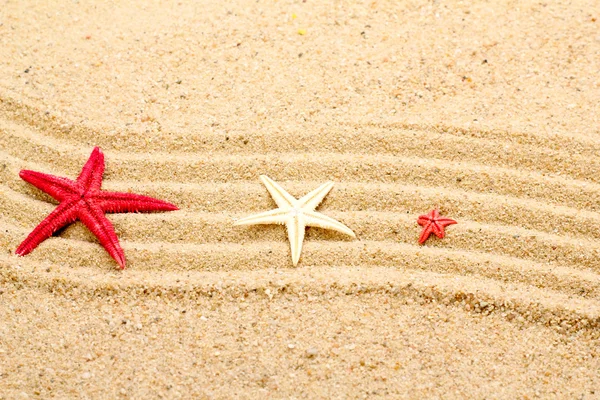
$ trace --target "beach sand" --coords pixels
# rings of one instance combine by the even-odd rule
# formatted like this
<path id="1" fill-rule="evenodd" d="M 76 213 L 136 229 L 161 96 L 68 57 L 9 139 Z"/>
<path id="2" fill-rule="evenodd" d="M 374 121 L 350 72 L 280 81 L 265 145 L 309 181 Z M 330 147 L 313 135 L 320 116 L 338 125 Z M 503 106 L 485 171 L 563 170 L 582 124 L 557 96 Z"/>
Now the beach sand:
<path id="1" fill-rule="evenodd" d="M 53 398 L 130 399 L 177 398 L 471 398 L 475 399 L 600 398 L 600 5 L 593 1 L 523 2 L 276 1 L 238 0 L 230 2 L 68 2 L 0 1 L 0 399 Z M 15 248 L 56 205 L 56 201 L 19 178 L 21 168 L 75 178 L 95 145 L 103 149 L 106 159 L 103 189 L 140 193 L 175 203 L 179 212 L 110 215 L 127 257 L 127 269 L 122 272 L 81 222 L 74 223 L 24 257 L 14 256 Z M 336 185 L 317 210 L 351 227 L 358 239 L 332 231 L 308 227 L 299 265 L 293 268 L 284 226 L 232 226 L 236 219 L 276 207 L 258 176 L 269 175 L 297 198 L 329 180 Z M 417 217 L 435 208 L 456 221 L 443 240 L 433 237 L 420 247 Z"/>

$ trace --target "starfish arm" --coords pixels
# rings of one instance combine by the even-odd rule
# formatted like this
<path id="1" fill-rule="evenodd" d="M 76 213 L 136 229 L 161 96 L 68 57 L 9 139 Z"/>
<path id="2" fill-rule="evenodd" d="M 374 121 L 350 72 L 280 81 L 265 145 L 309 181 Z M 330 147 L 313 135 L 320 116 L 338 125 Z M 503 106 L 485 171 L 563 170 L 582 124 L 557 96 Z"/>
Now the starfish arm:
<path id="1" fill-rule="evenodd" d="M 305 210 L 313 210 L 322 202 L 324 198 L 329 192 L 333 187 L 333 182 L 327 182 L 314 190 L 310 192 L 298 200 L 299 207 L 303 208 Z"/>
<path id="2" fill-rule="evenodd" d="M 87 207 L 83 207 L 78 213 L 78 217 L 97 238 L 112 258 L 116 260 L 122 270 L 125 268 L 125 259 L 124 252 L 120 245 L 113 226 L 109 220 L 105 216 L 102 210 L 98 205 L 87 203 Z"/>
<path id="3" fill-rule="evenodd" d="M 426 241 L 432 232 L 432 225 L 434 224 L 428 224 L 430 225 L 426 225 L 422 231 L 422 232 L 419 239 L 419 243 L 422 244 Z"/>
<path id="4" fill-rule="evenodd" d="M 318 212 L 314 211 L 304 211 L 303 214 L 306 224 L 307 225 L 321 228 L 334 230 L 348 235 L 355 238 L 356 237 L 353 231 L 345 225 L 336 220 Z"/>
<path id="5" fill-rule="evenodd" d="M 102 178 L 105 167 L 104 156 L 99 147 L 95 147 L 92 152 L 88 160 L 84 166 L 77 180 L 87 190 L 100 190 L 102 182 Z"/>
<path id="6" fill-rule="evenodd" d="M 281 186 L 265 175 L 261 175 L 260 178 L 264 185 L 271 195 L 273 199 L 280 208 L 289 207 L 294 207 L 297 201 L 297 200 L 281 187 Z"/>
<path id="7" fill-rule="evenodd" d="M 238 220 L 234 222 L 234 225 L 245 225 L 268 224 L 277 224 L 281 225 L 285 224 L 289 217 L 289 211 L 282 209 L 276 209 L 257 214 L 252 215 Z"/>
<path id="8" fill-rule="evenodd" d="M 68 178 L 59 177 L 52 175 L 29 170 L 23 170 L 18 174 L 22 179 L 55 198 L 59 202 L 64 200 L 71 195 L 75 194 L 77 191 L 76 183 Z"/>
<path id="9" fill-rule="evenodd" d="M 418 217 L 417 222 L 419 225 L 423 226 L 429 223 L 430 221 L 429 216 L 427 215 L 422 215 Z"/>
<path id="10" fill-rule="evenodd" d="M 430 226 L 433 233 L 440 239 L 445 237 L 445 234 L 443 226 L 439 225 L 435 220 L 434 222 L 432 222 Z"/>
<path id="11" fill-rule="evenodd" d="M 43 241 L 49 237 L 55 232 L 66 225 L 73 222 L 77 219 L 77 209 L 75 201 L 67 201 L 60 204 L 37 226 L 18 247 L 14 253 L 20 256 L 23 256 L 29 253 Z"/>
<path id="12" fill-rule="evenodd" d="M 165 201 L 146 196 L 131 193 L 113 192 L 100 191 L 94 196 L 97 203 L 103 211 L 111 213 L 126 212 L 137 212 L 160 211 L 169 211 L 178 210 L 178 207 Z"/>
<path id="13" fill-rule="evenodd" d="M 454 220 L 449 218 L 439 218 L 435 221 L 439 224 L 444 227 L 449 225 L 456 224 L 457 224 L 457 221 Z"/>
<path id="14" fill-rule="evenodd" d="M 305 225 L 302 220 L 303 218 L 300 214 L 295 217 L 290 219 L 286 224 L 287 231 L 290 244 L 293 265 L 296 266 L 298 263 L 303 245 L 303 242 L 305 234 Z"/>

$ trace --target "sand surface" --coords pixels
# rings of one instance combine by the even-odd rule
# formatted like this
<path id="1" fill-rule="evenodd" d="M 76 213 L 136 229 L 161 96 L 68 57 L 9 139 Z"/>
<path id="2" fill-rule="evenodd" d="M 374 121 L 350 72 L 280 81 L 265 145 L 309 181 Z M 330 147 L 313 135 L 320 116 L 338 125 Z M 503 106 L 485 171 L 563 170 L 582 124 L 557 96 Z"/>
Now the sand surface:
<path id="1" fill-rule="evenodd" d="M 97 1 L 0 1 L 0 399 L 310 398 L 600 399 L 600 6 L 595 1 L 521 2 L 405 1 L 292 1 L 238 0 L 229 2 Z M 18 178 L 22 168 L 75 178 L 95 145 L 106 153 L 105 189 L 142 193 L 178 204 L 180 212 L 109 215 L 126 253 L 128 268 L 123 272 L 79 221 L 47 240 L 25 258 L 13 255 L 17 245 L 55 206 L 55 200 Z M 283 226 L 233 227 L 233 220 L 276 206 L 258 177 L 267 174 L 297 197 L 330 180 L 336 184 L 318 210 L 353 228 L 358 238 L 309 227 L 299 265 L 294 269 Z M 417 216 L 434 208 L 460 223 L 447 228 L 447 237 L 418 246 Z"/>

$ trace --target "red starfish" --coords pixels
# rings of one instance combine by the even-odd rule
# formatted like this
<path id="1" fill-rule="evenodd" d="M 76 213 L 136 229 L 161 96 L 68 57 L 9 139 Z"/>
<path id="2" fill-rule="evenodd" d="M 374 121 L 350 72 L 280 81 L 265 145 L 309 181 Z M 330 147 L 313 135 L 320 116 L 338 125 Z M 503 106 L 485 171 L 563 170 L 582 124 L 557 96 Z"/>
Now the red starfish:
<path id="1" fill-rule="evenodd" d="M 455 220 L 448 218 L 440 217 L 438 210 L 433 209 L 429 214 L 421 215 L 418 218 L 417 223 L 424 227 L 419 239 L 419 243 L 422 244 L 427 240 L 431 233 L 434 233 L 437 237 L 442 238 L 445 236 L 444 227 L 453 224 L 458 224 Z"/>
<path id="2" fill-rule="evenodd" d="M 28 170 L 22 170 L 19 177 L 50 195 L 60 203 L 55 210 L 46 217 L 29 235 L 16 250 L 16 255 L 23 256 L 29 253 L 43 241 L 61 228 L 79 219 L 96 236 L 107 251 L 117 262 L 122 270 L 125 266 L 125 257 L 111 222 L 106 218 L 105 213 L 150 211 L 169 211 L 178 209 L 175 205 L 149 197 L 130 193 L 101 191 L 102 178 L 105 166 L 103 152 L 96 146 L 76 181 L 65 178 Z"/>

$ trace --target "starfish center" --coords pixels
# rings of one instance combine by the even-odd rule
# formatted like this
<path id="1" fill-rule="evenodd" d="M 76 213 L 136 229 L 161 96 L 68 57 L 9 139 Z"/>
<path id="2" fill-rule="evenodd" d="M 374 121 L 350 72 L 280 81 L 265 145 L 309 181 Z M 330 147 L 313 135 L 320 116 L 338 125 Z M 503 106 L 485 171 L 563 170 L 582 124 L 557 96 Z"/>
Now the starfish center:
<path id="1" fill-rule="evenodd" d="M 301 210 L 297 208 L 293 208 L 289 211 L 289 215 L 292 217 L 297 217 L 301 212 Z"/>

